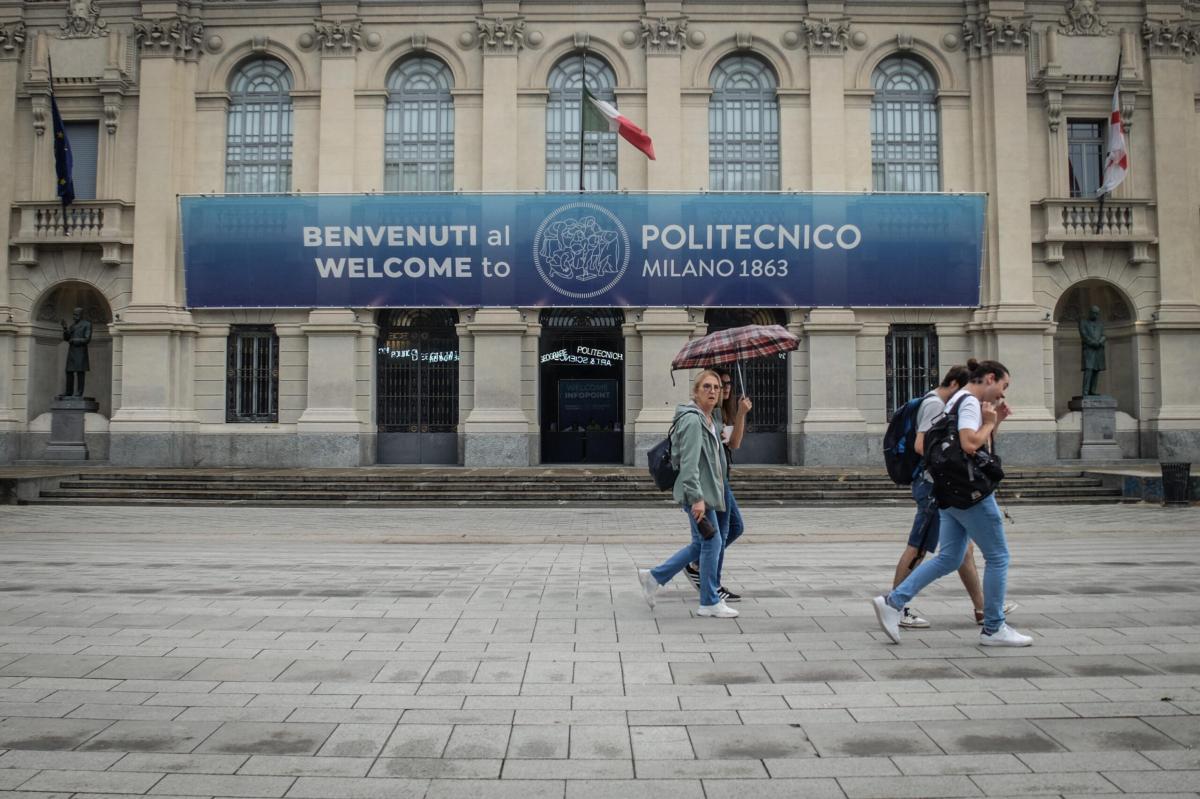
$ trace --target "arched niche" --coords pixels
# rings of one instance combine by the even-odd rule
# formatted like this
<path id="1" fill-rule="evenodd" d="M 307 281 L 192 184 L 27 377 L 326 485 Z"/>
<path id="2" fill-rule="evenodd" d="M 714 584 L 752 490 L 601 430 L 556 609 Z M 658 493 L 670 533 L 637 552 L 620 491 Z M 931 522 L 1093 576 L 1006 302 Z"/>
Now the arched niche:
<path id="1" fill-rule="evenodd" d="M 1139 418 L 1138 373 L 1138 355 L 1133 304 L 1114 284 L 1098 279 L 1087 279 L 1071 285 L 1060 297 L 1054 312 L 1057 328 L 1054 339 L 1055 416 L 1060 417 L 1069 412 L 1067 405 L 1071 398 L 1080 395 L 1082 387 L 1082 345 L 1078 326 L 1081 318 L 1085 318 L 1093 305 L 1099 307 L 1107 341 L 1106 350 L 1106 370 L 1099 375 L 1098 392 L 1117 398 L 1118 410 L 1135 418 Z"/>
<path id="2" fill-rule="evenodd" d="M 68 346 L 62 335 L 62 322 L 70 323 L 73 311 L 76 307 L 83 309 L 83 317 L 92 323 L 92 338 L 88 348 L 90 370 L 86 373 L 84 394 L 98 401 L 100 415 L 110 419 L 112 412 L 113 345 L 109 325 L 112 320 L 111 308 L 101 291 L 90 284 L 79 281 L 66 281 L 48 288 L 34 305 L 29 358 L 29 379 L 26 390 L 28 417 L 31 421 L 50 410 L 50 402 L 65 389 L 65 368 Z"/>

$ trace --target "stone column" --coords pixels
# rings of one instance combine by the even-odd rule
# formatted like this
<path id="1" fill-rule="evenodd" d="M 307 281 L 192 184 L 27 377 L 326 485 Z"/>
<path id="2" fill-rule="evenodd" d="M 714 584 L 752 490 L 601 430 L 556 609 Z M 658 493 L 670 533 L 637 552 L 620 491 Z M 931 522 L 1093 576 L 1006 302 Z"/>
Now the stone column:
<path id="1" fill-rule="evenodd" d="M 474 371 L 472 377 L 474 392 L 472 407 L 463 424 L 465 435 L 464 466 L 525 466 L 531 464 L 530 421 L 522 406 L 522 354 L 523 340 L 528 326 L 516 308 L 483 308 L 476 312 L 473 320 L 464 326 L 473 339 Z"/>
<path id="2" fill-rule="evenodd" d="M 803 420 L 803 465 L 877 465 L 866 424 L 857 402 L 857 335 L 861 327 L 853 310 L 846 308 L 814 308 L 803 326 L 803 332 L 808 341 L 810 403 Z"/>
<path id="3" fill-rule="evenodd" d="M 675 355 L 691 338 L 704 334 L 704 324 L 693 322 L 687 308 L 648 308 L 634 326 L 641 337 L 641 370 L 642 406 L 634 422 L 634 465 L 645 465 L 645 453 L 662 439 L 669 430 L 677 404 L 690 401 L 690 371 L 675 372 L 673 381 L 670 365 Z"/>
<path id="4" fill-rule="evenodd" d="M 355 167 L 354 187 L 356 192 L 372 192 L 385 190 L 384 149 L 387 91 L 373 89 L 356 92 L 357 129 L 358 135 L 354 149 Z"/>
<path id="5" fill-rule="evenodd" d="M 0 169 L 0 242 L 5 243 L 0 249 L 0 463 L 9 462 L 18 458 L 18 419 L 13 407 L 14 353 L 17 328 L 12 322 L 11 294 L 9 274 L 10 264 L 10 248 L 6 245 L 10 237 L 11 208 L 15 198 L 14 173 L 12 169 Z M 15 122 L 16 116 L 16 97 L 19 80 L 20 59 L 26 35 L 24 23 L 19 20 L 0 22 L 0 81 L 0 158 L 5 163 L 13 163 L 15 159 L 13 144 L 16 140 Z"/>
<path id="6" fill-rule="evenodd" d="M 307 404 L 297 423 L 300 464 L 308 466 L 355 466 L 364 464 L 364 436 L 369 435 L 370 424 L 358 408 L 357 381 L 359 373 L 358 340 L 368 325 L 360 324 L 354 310 L 340 308 L 312 309 L 307 324 L 300 326 L 308 341 Z"/>
<path id="7" fill-rule="evenodd" d="M 518 53 L 524 47 L 525 23 L 522 17 L 507 17 L 502 14 L 482 19 L 478 23 L 480 45 L 483 55 L 481 187 L 484 191 L 511 191 L 518 183 L 518 161 L 519 157 L 518 134 L 514 111 L 518 100 Z M 485 2 L 485 10 L 498 4 Z"/>
<path id="8" fill-rule="evenodd" d="M 1151 438 L 1148 455 L 1164 460 L 1200 460 L 1200 388 L 1195 377 L 1195 341 L 1200 328 L 1200 257 L 1195 220 L 1199 193 L 1193 185 L 1193 171 L 1183 166 L 1198 148 L 1193 105 L 1193 66 L 1188 62 L 1198 54 L 1194 36 L 1189 36 L 1185 20 L 1161 21 L 1175 3 L 1147 3 L 1149 13 L 1158 12 L 1143 27 L 1143 39 L 1149 60 L 1152 92 L 1151 108 L 1158 231 L 1159 304 L 1152 327 L 1157 344 L 1156 362 L 1159 406 L 1149 414 Z M 1139 169 L 1135 161 L 1130 168 Z"/>
<path id="9" fill-rule="evenodd" d="M 1033 29 L 1024 14 L 1024 0 L 991 0 L 979 15 L 970 17 L 964 26 L 964 41 L 974 79 L 972 97 L 977 97 L 976 130 L 985 134 L 976 145 L 981 151 L 981 173 L 988 196 L 986 243 L 981 307 L 969 328 L 975 342 L 974 357 L 1000 360 L 1011 370 L 1012 382 L 1006 397 L 1015 415 L 1003 425 L 1003 451 L 1007 463 L 1048 463 L 1056 460 L 1056 422 L 1047 401 L 1044 373 L 1044 338 L 1051 323 L 1033 300 L 1032 231 L 1030 208 L 1027 74 L 1026 51 Z"/>
<path id="10" fill-rule="evenodd" d="M 193 389 L 194 342 L 197 330 L 183 304 L 178 243 L 177 195 L 190 190 L 196 120 L 195 104 L 196 60 L 200 56 L 203 27 L 199 20 L 179 13 L 175 2 L 143 2 L 144 18 L 134 19 L 134 33 L 140 53 L 137 135 L 136 213 L 134 227 L 132 303 L 110 329 L 122 338 L 121 404 L 110 421 L 110 459 L 113 463 L 137 465 L 191 465 L 195 420 Z"/>

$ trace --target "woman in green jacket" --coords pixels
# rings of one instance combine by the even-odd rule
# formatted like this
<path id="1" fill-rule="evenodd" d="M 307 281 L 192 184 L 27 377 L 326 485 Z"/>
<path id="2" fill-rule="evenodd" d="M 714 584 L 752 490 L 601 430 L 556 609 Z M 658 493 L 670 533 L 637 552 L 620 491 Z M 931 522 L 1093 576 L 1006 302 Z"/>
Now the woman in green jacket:
<path id="1" fill-rule="evenodd" d="M 719 561 L 724 544 L 716 513 L 725 511 L 725 480 L 728 467 L 720 438 L 720 430 L 713 418 L 713 411 L 721 396 L 721 377 L 713 370 L 704 370 L 694 381 L 692 389 L 693 402 L 677 406 L 671 438 L 672 459 L 679 472 L 673 491 L 674 498 L 688 515 L 691 529 L 691 542 L 654 569 L 639 569 L 639 577 L 648 605 L 654 606 L 656 592 L 692 561 L 700 563 L 700 605 L 697 615 L 724 618 L 736 617 L 738 612 L 723 602 L 718 595 Z M 708 539 L 703 533 L 710 531 Z"/>

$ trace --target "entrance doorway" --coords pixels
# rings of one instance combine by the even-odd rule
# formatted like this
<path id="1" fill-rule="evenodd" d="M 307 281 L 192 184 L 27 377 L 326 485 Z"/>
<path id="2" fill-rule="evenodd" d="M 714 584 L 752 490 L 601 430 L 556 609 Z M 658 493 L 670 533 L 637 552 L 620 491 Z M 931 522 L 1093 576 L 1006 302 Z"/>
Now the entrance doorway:
<path id="1" fill-rule="evenodd" d="M 624 341 L 622 330 L 624 315 L 620 309 L 548 309 L 541 313 L 540 322 L 542 327 L 539 358 L 539 395 L 542 463 L 622 463 L 624 459 Z"/>
<path id="2" fill-rule="evenodd" d="M 384 464 L 458 464 L 459 370 L 459 344 L 456 327 L 457 311 L 445 309 L 388 309 L 380 312 L 377 354 L 377 462 Z"/>
<path id="3" fill-rule="evenodd" d="M 788 366 L 787 353 L 776 356 L 745 361 L 741 366 L 741 374 L 745 381 L 744 393 L 753 400 L 753 408 L 748 417 L 746 430 L 741 446 L 734 454 L 735 463 L 787 464 L 788 384 Z M 746 325 L 787 325 L 786 312 L 776 309 L 718 309 L 709 309 L 705 316 L 709 333 Z M 735 397 L 744 390 L 739 385 L 736 365 L 731 365 L 735 383 Z"/>

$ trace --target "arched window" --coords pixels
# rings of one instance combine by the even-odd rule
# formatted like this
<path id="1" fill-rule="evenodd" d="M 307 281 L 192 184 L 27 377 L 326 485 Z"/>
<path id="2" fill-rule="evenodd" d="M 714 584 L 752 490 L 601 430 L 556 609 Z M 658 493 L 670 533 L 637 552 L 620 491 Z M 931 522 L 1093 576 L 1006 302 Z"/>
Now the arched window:
<path id="1" fill-rule="evenodd" d="M 778 190 L 780 186 L 779 153 L 779 112 L 776 77 L 770 67 L 762 60 L 752 55 L 734 55 L 722 59 L 713 70 L 709 81 L 713 91 L 709 105 L 709 156 L 710 188 L 714 190 L 746 191 Z"/>
<path id="2" fill-rule="evenodd" d="M 596 56 L 579 53 L 566 56 L 551 70 L 548 81 L 549 95 L 546 116 L 546 186 L 548 190 L 579 190 L 580 135 L 582 88 L 586 70 L 586 85 L 595 97 L 615 104 L 615 75 L 608 64 Z M 617 188 L 617 134 L 611 131 L 585 133 L 583 154 L 584 188 L 595 191 L 611 191 Z"/>
<path id="3" fill-rule="evenodd" d="M 291 74 L 286 66 L 277 60 L 264 58 L 245 62 L 231 78 L 226 147 L 226 192 L 287 192 L 291 190 L 293 125 L 291 91 L 293 87 Z"/>
<path id="4" fill-rule="evenodd" d="M 923 63 L 911 57 L 897 56 L 883 60 L 875 70 L 872 78 L 874 93 L 871 109 L 871 130 L 873 186 L 876 191 L 940 191 L 940 138 L 937 102 L 937 85 L 934 75 Z"/>
<path id="5" fill-rule="evenodd" d="M 388 94 L 385 122 L 385 191 L 449 191 L 453 189 L 454 165 L 454 110 L 452 94 L 453 78 L 449 68 L 442 61 L 429 57 L 419 57 L 405 60 L 392 70 L 387 80 Z"/>

